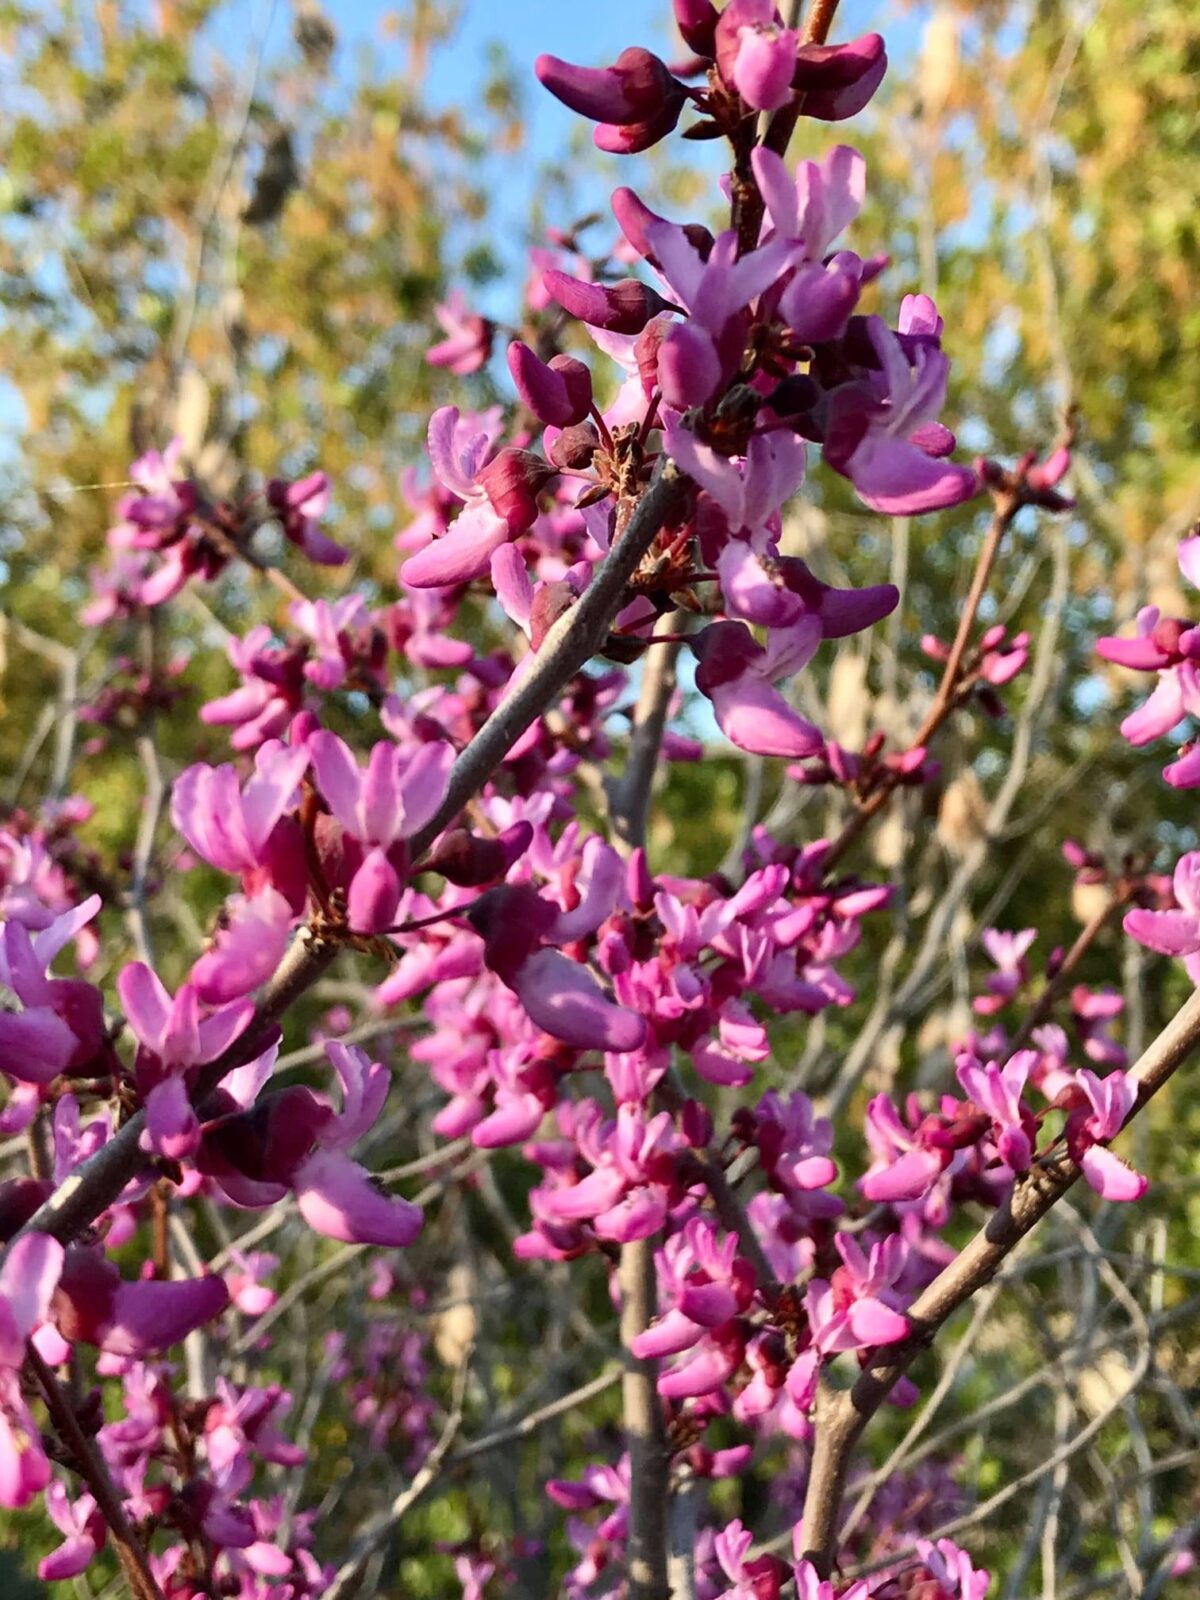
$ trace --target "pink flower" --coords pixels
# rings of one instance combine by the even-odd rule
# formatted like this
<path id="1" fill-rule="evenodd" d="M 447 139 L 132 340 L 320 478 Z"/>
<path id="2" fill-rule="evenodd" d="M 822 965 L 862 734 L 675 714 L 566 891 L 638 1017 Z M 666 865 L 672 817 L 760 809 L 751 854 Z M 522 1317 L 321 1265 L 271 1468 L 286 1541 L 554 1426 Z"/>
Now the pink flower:
<path id="1" fill-rule="evenodd" d="M 171 819 L 193 850 L 204 860 L 223 871 L 241 875 L 257 872 L 266 862 L 270 838 L 278 821 L 294 804 L 298 783 L 310 763 L 306 747 L 289 747 L 271 739 L 256 753 L 254 773 L 242 788 L 235 766 L 196 764 L 184 770 L 173 785 Z"/>
<path id="2" fill-rule="evenodd" d="M 402 583 L 411 588 L 446 587 L 463 583 L 486 572 L 492 553 L 511 538 L 510 526 L 494 508 L 478 478 L 492 450 L 492 435 L 478 429 L 474 420 L 462 417 L 456 407 L 448 406 L 435 411 L 430 420 L 427 438 L 430 459 L 436 478 L 465 505 L 448 530 L 406 561 L 401 571 Z"/>
<path id="3" fill-rule="evenodd" d="M 1032 1115 L 1022 1103 L 1021 1097 L 1028 1076 L 1039 1060 L 1039 1053 L 1034 1050 L 1018 1051 L 1003 1066 L 989 1060 L 985 1065 L 969 1054 L 959 1059 L 956 1075 L 965 1093 L 972 1102 L 992 1118 L 993 1134 L 1000 1157 L 1014 1172 L 1022 1173 L 1028 1170 L 1031 1164 L 1036 1128 Z"/>
<path id="4" fill-rule="evenodd" d="M 1069 1154 L 1078 1164 L 1090 1186 L 1105 1199 L 1115 1201 L 1133 1201 L 1142 1197 L 1150 1181 L 1106 1147 L 1108 1142 L 1120 1132 L 1137 1100 L 1137 1084 L 1127 1073 L 1116 1071 L 1102 1079 L 1087 1069 L 1080 1069 L 1075 1073 L 1074 1088 L 1061 1096 L 1059 1103 L 1072 1106 L 1067 1119 L 1065 1133 Z"/>
<path id="5" fill-rule="evenodd" d="M 1122 923 L 1127 934 L 1143 945 L 1161 954 L 1186 958 L 1189 975 L 1196 981 L 1200 979 L 1200 914 L 1200 852 L 1191 851 L 1181 856 L 1176 865 L 1172 881 L 1178 909 L 1162 911 L 1135 908 L 1126 913 Z"/>
<path id="6" fill-rule="evenodd" d="M 454 289 L 445 302 L 435 306 L 435 316 L 448 337 L 428 349 L 425 360 L 432 365 L 446 367 L 457 376 L 466 376 L 479 370 L 490 357 L 494 328 L 490 321 L 469 311 L 461 290 Z"/>
<path id="7" fill-rule="evenodd" d="M 941 1539 L 935 1544 L 927 1540 L 918 1540 L 916 1544 L 917 1551 L 929 1575 L 938 1586 L 938 1600 L 983 1600 L 990 1583 L 989 1571 L 974 1568 L 971 1558 L 949 1539 Z"/>
<path id="8" fill-rule="evenodd" d="M 106 1524 L 91 1494 L 83 1493 L 71 1497 L 63 1484 L 55 1478 L 46 1487 L 45 1508 L 54 1524 L 65 1537 L 62 1543 L 38 1563 L 38 1576 L 45 1582 L 60 1582 L 77 1576 L 85 1570 L 106 1539 Z"/>
<path id="9" fill-rule="evenodd" d="M 388 740 L 374 744 L 364 774 L 346 744 L 334 734 L 321 730 L 309 740 L 313 768 L 322 794 L 344 834 L 363 848 L 361 863 L 354 868 L 348 885 L 347 904 L 350 927 L 371 935 L 394 923 L 408 863 L 404 841 L 431 820 L 445 796 L 455 752 L 446 742 L 427 743 L 407 752 Z"/>
<path id="10" fill-rule="evenodd" d="M 821 733 L 792 708 L 773 684 L 776 680 L 793 675 L 809 662 L 822 638 L 819 618 L 807 614 L 789 627 L 770 631 L 766 647 L 758 644 L 744 624 L 732 621 L 712 623 L 691 639 L 699 661 L 695 684 L 712 702 L 718 725 L 734 745 L 754 754 L 795 758 L 817 754 L 824 742 Z"/>
<path id="11" fill-rule="evenodd" d="M 27 1505 L 50 1481 L 50 1467 L 42 1448 L 40 1432 L 31 1416 L 21 1390 L 21 1369 L 25 1360 L 26 1342 L 37 1326 L 46 1320 L 65 1257 L 62 1245 L 48 1235 L 31 1232 L 10 1245 L 0 1276 L 0 1505 L 15 1509 Z"/>
<path id="12" fill-rule="evenodd" d="M 315 1148 L 296 1168 L 290 1180 L 301 1214 L 315 1231 L 336 1240 L 387 1246 L 411 1245 L 424 1223 L 420 1208 L 397 1196 L 387 1196 L 377 1189 L 366 1170 L 344 1153 L 374 1126 L 385 1103 L 391 1078 L 383 1064 L 370 1061 L 363 1051 L 331 1041 L 325 1049 L 342 1086 L 342 1109 L 317 1131 Z"/>
<path id="13" fill-rule="evenodd" d="M 347 552 L 319 531 L 317 521 L 329 508 L 329 480 L 324 472 L 317 471 L 296 482 L 272 478 L 266 487 L 267 503 L 277 515 L 285 537 L 313 561 L 323 565 L 339 566 L 347 560 Z"/>
<path id="14" fill-rule="evenodd" d="M 829 1282 L 814 1278 L 806 1288 L 805 1301 L 813 1346 L 822 1356 L 871 1348 L 905 1339 L 909 1332 L 908 1320 L 889 1303 L 896 1298 L 894 1287 L 904 1268 L 907 1249 L 899 1234 L 871 1246 L 866 1255 L 851 1234 L 837 1233 L 834 1243 L 844 1262 Z"/>
<path id="15" fill-rule="evenodd" d="M 116 1267 L 99 1249 L 71 1247 L 63 1261 L 54 1302 L 54 1316 L 60 1333 L 70 1341 L 80 1340 L 116 1355 L 138 1355 L 161 1352 L 182 1341 L 189 1333 L 219 1315 L 227 1307 L 230 1295 L 223 1279 L 212 1274 L 193 1279 L 123 1281 Z"/>
<path id="16" fill-rule="evenodd" d="M 771 0 L 730 0 L 716 25 L 714 42 L 717 65 L 726 84 L 736 89 L 748 106 L 755 110 L 775 110 L 791 101 L 799 34 L 785 27 Z"/>
<path id="17" fill-rule="evenodd" d="M 949 363 L 942 351 L 923 333 L 906 345 L 879 317 L 867 318 L 867 333 L 879 366 L 869 382 L 845 385 L 831 393 L 824 449 L 825 460 L 852 483 L 861 500 L 873 509 L 888 515 L 916 514 L 960 504 L 979 491 L 975 471 L 940 459 L 955 442 L 944 430 L 930 432 L 944 401 Z M 936 311 L 917 308 L 900 322 L 936 319 Z"/>
<path id="18" fill-rule="evenodd" d="M 82 980 L 50 978 L 47 970 L 61 949 L 94 917 L 102 902 L 94 895 L 79 906 L 55 918 L 32 936 L 22 921 L 10 920 L 0 930 L 0 983 L 21 1002 L 21 1011 L 0 1010 L 0 1071 L 24 1083 L 44 1084 L 69 1067 L 81 1066 L 100 1049 L 104 1026 L 100 993 Z"/>

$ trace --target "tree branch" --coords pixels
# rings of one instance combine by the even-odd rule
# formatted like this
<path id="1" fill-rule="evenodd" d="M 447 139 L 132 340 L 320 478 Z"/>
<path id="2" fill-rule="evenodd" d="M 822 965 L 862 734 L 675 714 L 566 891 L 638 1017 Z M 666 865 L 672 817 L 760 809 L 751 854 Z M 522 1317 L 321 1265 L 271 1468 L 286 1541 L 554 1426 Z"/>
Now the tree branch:
<path id="1" fill-rule="evenodd" d="M 814 1452 L 802 1527 L 802 1548 L 825 1577 L 833 1568 L 840 1511 L 852 1451 L 868 1422 L 921 1351 L 927 1347 L 953 1312 L 993 1279 L 1010 1252 L 1073 1186 L 1081 1174 L 1077 1164 L 1065 1158 L 1036 1167 L 1016 1184 L 1008 1201 L 908 1309 L 912 1333 L 906 1341 L 876 1350 L 851 1390 L 837 1390 L 823 1378 L 817 1406 Z M 1200 991 L 1196 991 L 1130 1070 L 1139 1091 L 1129 1122 L 1200 1044 Z"/>
<path id="2" fill-rule="evenodd" d="M 648 1325 L 656 1309 L 655 1280 L 652 1240 L 640 1239 L 622 1245 L 619 1273 L 622 1309 L 620 1330 L 625 1366 L 622 1382 L 625 1433 L 630 1459 L 630 1487 L 627 1567 L 629 1600 L 666 1600 L 670 1593 L 668 1574 L 668 1477 L 670 1458 L 665 1434 L 662 1407 L 656 1388 L 657 1362 L 636 1358 L 629 1349 L 632 1342 Z"/>

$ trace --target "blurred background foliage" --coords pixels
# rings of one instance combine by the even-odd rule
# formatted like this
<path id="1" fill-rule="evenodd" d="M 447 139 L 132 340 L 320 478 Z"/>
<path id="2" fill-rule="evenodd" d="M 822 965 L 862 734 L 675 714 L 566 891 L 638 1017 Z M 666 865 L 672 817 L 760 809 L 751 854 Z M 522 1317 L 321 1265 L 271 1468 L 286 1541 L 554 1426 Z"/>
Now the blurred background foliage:
<path id="1" fill-rule="evenodd" d="M 297 0 L 266 48 L 263 8 L 209 1 L 0 3 L 0 571 L 7 628 L 0 691 L 0 802 L 30 806 L 48 789 L 59 673 L 36 636 L 79 644 L 78 614 L 132 456 L 181 434 L 196 472 L 222 494 L 271 475 L 325 468 L 335 483 L 331 531 L 353 554 L 324 592 L 357 584 L 382 602 L 395 595 L 394 531 L 405 519 L 400 473 L 420 458 L 425 418 L 438 403 L 484 404 L 506 392 L 492 370 L 462 381 L 424 363 L 446 291 L 514 308 L 527 244 L 601 206 L 614 181 L 629 181 L 679 219 L 712 205 L 712 153 L 670 143 L 627 168 L 594 154 L 581 127 L 571 159 L 524 141 L 530 63 L 496 45 L 458 104 L 430 93 L 430 64 L 459 48 L 455 13 L 424 0 L 379 19 L 389 65 L 309 0 Z M 773 1073 L 859 1111 L 878 1087 L 945 1084 L 948 1043 L 967 1030 L 981 925 L 1040 926 L 1039 956 L 1071 941 L 1093 910 L 1058 854 L 1068 837 L 1117 859 L 1132 851 L 1167 864 L 1196 841 L 1191 793 L 1166 789 L 1157 757 L 1131 751 L 1114 732 L 1135 685 L 1096 661 L 1091 645 L 1149 601 L 1186 616 L 1174 544 L 1200 514 L 1199 20 L 1191 0 L 971 0 L 877 10 L 847 1 L 841 36 L 877 25 L 893 40 L 893 69 L 870 115 L 840 131 L 868 155 L 870 203 L 853 242 L 892 254 L 873 304 L 887 313 L 918 287 L 937 298 L 955 371 L 949 407 L 964 449 L 1009 459 L 1051 443 L 1067 406 L 1078 413 L 1077 513 L 1057 524 L 1019 522 L 983 615 L 1035 633 L 1034 668 L 1008 690 L 1005 720 L 968 710 L 942 739 L 939 792 L 898 806 L 853 858 L 856 869 L 898 880 L 898 919 L 878 919 L 846 969 L 860 996 L 849 1010 L 782 1027 Z M 1156 1358 L 1172 1379 L 1116 1412 L 1081 1467 L 1069 1593 L 1134 1593 L 1121 1548 L 1149 1511 L 1155 1536 L 1194 1515 L 1200 1492 L 1194 1464 L 1157 1475 L 1152 1503 L 1120 1487 L 1142 1447 L 1169 1454 L 1200 1391 L 1183 1279 L 1163 1275 L 1163 1263 L 1199 1270 L 1198 1103 L 1182 1081 L 1139 1131 L 1137 1159 L 1160 1180 L 1139 1217 L 1092 1220 L 1112 1248 L 1138 1257 L 1152 1239 L 1158 1274 L 1128 1269 L 1165 1315 Z M 844 643 L 796 687 L 808 710 L 852 747 L 878 725 L 899 742 L 917 726 L 934 682 L 918 638 L 951 635 L 983 526 L 977 508 L 899 524 L 864 515 L 840 480 L 816 474 L 787 532 L 824 578 L 901 584 L 902 609 L 872 635 Z M 472 1402 L 480 1432 L 531 1384 L 529 1350 L 545 1347 L 576 1383 L 604 1358 L 580 1330 L 607 1323 L 607 1287 L 596 1263 L 512 1277 L 508 1252 L 530 1169 L 505 1155 L 434 1206 L 427 1281 L 409 1286 L 437 1300 L 455 1263 L 486 1302 L 489 1359 Z M 650 841 L 656 866 L 695 873 L 735 867 L 752 821 L 810 839 L 837 827 L 838 806 L 718 744 L 704 765 L 669 770 Z M 574 1474 L 615 1405 L 609 1398 L 496 1468 L 488 1501 L 459 1488 L 413 1513 L 377 1582 L 379 1595 L 452 1595 L 449 1556 L 428 1556 L 432 1542 L 517 1532 L 554 1541 L 541 1479 Z M 194 720 L 199 702 L 231 687 L 220 636 L 284 614 L 276 593 L 237 574 L 176 605 L 154 646 L 160 663 L 183 653 L 182 700 L 155 730 L 167 774 L 194 756 L 225 757 L 224 737 Z M 1029 1272 L 965 1367 L 952 1405 L 963 1413 L 1024 1378 L 1069 1337 L 1071 1270 Z M 72 779 L 97 807 L 85 833 L 109 882 L 126 876 L 144 782 L 131 728 L 115 727 Z M 1183 976 L 1110 934 L 1097 943 L 1081 976 L 1125 987 L 1127 1043 L 1149 1036 L 1181 998 Z M 305 1501 L 334 1504 L 343 1530 L 378 1499 L 359 1432 L 329 1394 Z M 960 1482 L 984 1496 L 1045 1454 L 1046 1417 L 1021 1406 L 956 1440 Z M 270 1358 L 303 1394 L 325 1332 L 348 1316 L 344 1279 L 322 1289 Z M 1017 1600 L 1038 1569 L 1021 1498 L 972 1539 Z M 539 164 L 529 234 L 515 232 L 494 174 Z M 300 1043 L 330 1005 L 361 1002 L 368 976 L 349 971 L 289 1026 Z M 146 641 L 135 634 L 83 643 L 82 680 L 95 687 L 114 648 L 136 656 Z M 0 1524 L 29 1571 L 51 1535 L 31 1517 Z M 410 1115 L 374 1153 L 383 1165 L 429 1149 Z M 176 925 L 203 930 L 220 890 L 197 875 Z M 715 1496 L 729 1515 L 762 1503 L 764 1480 L 752 1476 Z M 552 1551 L 520 1562 L 524 1594 L 544 1594 Z M 851 1174 L 861 1166 L 857 1115 L 844 1119 L 839 1153 Z M 663 45 L 662 8 L 647 3 L 639 42 Z M 831 130 L 803 125 L 795 153 L 819 153 Z M 310 1240 L 288 1274 L 310 1272 L 324 1249 Z M 113 911 L 106 960 L 122 960 Z M 575 57 L 592 54 L 582 11 Z"/>

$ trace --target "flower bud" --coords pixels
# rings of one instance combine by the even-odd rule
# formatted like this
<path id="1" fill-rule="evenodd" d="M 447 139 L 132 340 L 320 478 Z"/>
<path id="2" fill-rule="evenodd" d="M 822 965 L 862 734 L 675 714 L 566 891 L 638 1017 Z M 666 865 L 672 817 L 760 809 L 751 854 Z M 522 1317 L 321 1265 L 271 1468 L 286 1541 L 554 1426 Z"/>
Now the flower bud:
<path id="1" fill-rule="evenodd" d="M 510 373 L 523 402 L 542 422 L 559 427 L 568 427 L 582 422 L 589 412 L 592 402 L 591 372 L 585 364 L 565 354 L 554 356 L 548 364 L 542 361 L 528 345 L 514 340 L 508 347 L 507 357 Z"/>
<path id="2" fill-rule="evenodd" d="M 803 114 L 819 121 L 841 121 L 858 113 L 871 99 L 886 73 L 887 59 L 884 41 L 880 35 L 873 33 L 841 45 L 804 45 L 797 51 L 792 86 L 804 91 Z"/>
<path id="3" fill-rule="evenodd" d="M 552 268 L 544 274 L 543 282 L 548 292 L 569 314 L 590 325 L 621 334 L 638 334 L 651 319 L 663 311 L 677 309 L 654 290 L 640 281 L 632 278 L 611 286 L 582 282 Z"/>
<path id="4" fill-rule="evenodd" d="M 711 59 L 715 53 L 714 33 L 720 16 L 709 0 L 672 0 L 676 24 L 685 44 L 699 55 Z"/>
<path id="5" fill-rule="evenodd" d="M 478 472 L 477 481 L 484 490 L 495 512 L 507 523 L 511 534 L 515 537 L 532 527 L 540 513 L 537 497 L 556 473 L 553 467 L 533 452 L 508 446 Z"/>
<path id="6" fill-rule="evenodd" d="M 630 47 L 621 52 L 614 66 L 604 69 L 592 69 L 573 65 L 551 55 L 543 54 L 535 61 L 535 73 L 544 87 L 570 109 L 597 122 L 615 124 L 635 124 L 657 115 L 665 102 L 677 96 L 682 101 L 683 91 L 662 61 L 644 48 Z"/>
<path id="7" fill-rule="evenodd" d="M 436 848 L 422 864 L 422 870 L 437 872 L 454 884 L 464 887 L 479 887 L 502 879 L 513 864 L 528 848 L 533 836 L 532 825 L 520 820 L 495 838 L 482 838 L 464 829 L 456 829 L 445 834 Z"/>
<path id="8" fill-rule="evenodd" d="M 565 429 L 548 445 L 548 454 L 557 467 L 578 470 L 585 469 L 590 466 L 600 441 L 594 425 L 587 421 Z"/>

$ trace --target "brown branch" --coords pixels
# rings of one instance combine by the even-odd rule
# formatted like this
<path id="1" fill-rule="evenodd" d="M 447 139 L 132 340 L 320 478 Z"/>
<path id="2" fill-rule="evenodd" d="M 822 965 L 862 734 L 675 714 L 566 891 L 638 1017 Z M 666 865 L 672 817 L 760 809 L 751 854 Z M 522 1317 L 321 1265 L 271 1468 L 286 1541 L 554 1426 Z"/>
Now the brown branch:
<path id="1" fill-rule="evenodd" d="M 84 1434 L 70 1402 L 52 1370 L 31 1341 L 27 1343 L 27 1359 L 43 1392 L 49 1414 L 60 1437 L 71 1453 L 73 1464 L 87 1483 L 115 1546 L 134 1600 L 164 1600 L 150 1567 L 147 1556 L 128 1522 L 121 1499 L 112 1481 L 102 1456 L 93 1441 Z"/>
<path id="2" fill-rule="evenodd" d="M 739 183 L 735 174 L 734 199 L 732 225 L 737 232 L 740 251 L 752 250 L 757 242 L 765 209 L 763 198 L 754 182 L 747 151 L 738 166 L 745 166 L 744 181 Z M 761 144 L 781 156 L 785 155 L 804 105 L 804 93 L 794 94 L 789 103 L 772 113 Z M 813 0 L 801 36 L 804 45 L 822 44 L 826 42 L 836 14 L 839 0 Z"/>
<path id="3" fill-rule="evenodd" d="M 433 819 L 409 842 L 413 858 L 418 858 L 494 773 L 513 744 L 556 698 L 603 643 L 628 582 L 661 529 L 683 505 L 686 479 L 664 456 L 649 487 L 579 601 L 552 626 L 538 651 L 536 664 L 514 692 L 502 701 L 458 758 L 451 772 L 447 794 Z"/>
<path id="4" fill-rule="evenodd" d="M 650 798 L 671 702 L 676 686 L 676 668 L 680 647 L 679 643 L 668 643 L 647 654 L 644 660 L 643 675 L 633 722 L 633 731 L 625 770 L 609 790 L 609 815 L 619 844 L 627 852 L 645 843 Z M 682 624 L 682 613 L 665 618 L 666 631 L 676 632 Z"/>
<path id="5" fill-rule="evenodd" d="M 824 1577 L 833 1569 L 840 1511 L 852 1452 L 868 1422 L 921 1351 L 927 1347 L 953 1312 L 993 1279 L 1012 1250 L 1073 1186 L 1081 1174 L 1077 1164 L 1065 1158 L 1038 1166 L 1016 1183 L 1009 1200 L 908 1309 L 912 1335 L 898 1344 L 876 1350 L 851 1390 L 838 1390 L 824 1377 L 818 1397 L 814 1451 L 802 1527 L 802 1548 Z M 1200 994 L 1195 992 L 1130 1070 L 1139 1090 L 1130 1121 L 1200 1044 Z"/>
<path id="6" fill-rule="evenodd" d="M 622 1382 L 624 1425 L 630 1460 L 630 1489 L 627 1552 L 628 1600 L 668 1600 L 670 1593 L 668 1575 L 668 1482 L 670 1459 L 661 1404 L 656 1387 L 657 1362 L 634 1357 L 629 1347 L 635 1338 L 648 1326 L 657 1306 L 652 1240 L 642 1238 L 622 1245 L 619 1273 L 622 1310 L 620 1329 L 625 1367 Z"/>

